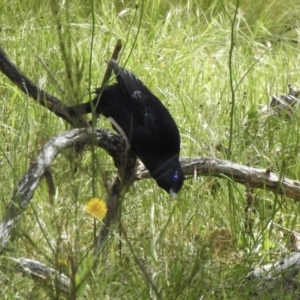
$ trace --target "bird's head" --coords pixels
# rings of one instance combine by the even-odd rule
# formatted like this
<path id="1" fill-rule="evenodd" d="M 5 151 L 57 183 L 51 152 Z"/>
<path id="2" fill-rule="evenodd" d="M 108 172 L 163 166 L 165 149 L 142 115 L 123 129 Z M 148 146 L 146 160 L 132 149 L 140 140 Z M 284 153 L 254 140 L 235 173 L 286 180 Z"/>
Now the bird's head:
<path id="1" fill-rule="evenodd" d="M 164 168 L 165 172 L 159 174 L 159 176 L 153 176 L 156 181 L 159 187 L 160 187 L 170 194 L 170 196 L 175 197 L 176 197 L 177 194 L 181 189 L 183 185 L 184 180 L 184 176 L 183 172 L 179 163 L 178 162 L 178 166 L 168 168 Z"/>

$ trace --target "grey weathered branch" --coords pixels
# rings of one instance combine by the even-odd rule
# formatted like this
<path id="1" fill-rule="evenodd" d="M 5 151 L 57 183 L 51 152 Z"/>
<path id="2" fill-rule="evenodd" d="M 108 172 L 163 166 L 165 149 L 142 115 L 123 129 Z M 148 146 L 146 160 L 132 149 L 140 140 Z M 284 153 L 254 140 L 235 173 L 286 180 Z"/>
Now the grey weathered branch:
<path id="1" fill-rule="evenodd" d="M 283 176 L 282 178 L 277 174 L 268 169 L 256 168 L 238 164 L 233 162 L 214 158 L 196 158 L 181 158 L 180 160 L 183 170 L 186 175 L 196 175 L 228 178 L 234 181 L 250 187 L 264 189 L 271 191 L 275 193 L 281 194 L 296 200 L 300 200 L 300 182 Z M 138 170 L 137 175 L 138 179 L 149 178 L 150 176 L 147 170 L 142 165 Z"/>
<path id="2" fill-rule="evenodd" d="M 60 289 L 64 293 L 68 293 L 70 289 L 71 281 L 67 276 L 48 266 L 38 261 L 26 258 L 10 258 L 16 265 L 18 271 L 30 277 L 36 281 L 41 282 L 47 285 Z"/>
<path id="3" fill-rule="evenodd" d="M 250 282 L 256 283 L 256 286 L 253 293 L 257 295 L 275 293 L 281 292 L 295 291 L 300 289 L 300 283 L 297 279 L 300 269 L 300 252 L 296 252 L 274 263 L 272 263 L 259 267 L 254 268 L 248 275 L 247 278 Z"/>
<path id="4" fill-rule="evenodd" d="M 130 157 L 130 164 L 124 163 L 128 157 L 126 147 L 126 143 L 122 137 L 105 130 L 97 130 L 93 133 L 92 128 L 83 128 L 79 129 L 74 129 L 60 134 L 52 138 L 46 143 L 25 175 L 19 182 L 17 188 L 13 194 L 11 203 L 9 204 L 5 215 L 0 224 L 0 253 L 5 248 L 10 238 L 12 231 L 32 197 L 45 171 L 51 164 L 58 154 L 65 149 L 81 144 L 92 144 L 94 139 L 98 145 L 104 149 L 115 159 L 115 163 L 121 173 L 123 164 L 125 169 L 120 177 L 124 180 L 124 184 L 118 179 L 115 187 L 117 194 L 112 187 L 112 198 L 121 193 L 120 185 L 124 185 L 128 187 L 136 179 L 150 178 L 150 176 L 143 166 L 139 168 L 136 178 L 132 178 L 135 165 L 135 157 Z M 252 187 L 266 189 L 276 193 L 282 194 L 299 201 L 300 195 L 300 182 L 285 177 L 281 178 L 275 173 L 267 169 L 261 169 L 245 166 L 228 161 L 225 161 L 213 158 L 191 158 L 193 159 L 182 158 L 181 163 L 185 174 L 188 175 L 216 176 L 214 177 L 228 178 L 236 182 Z M 118 205 L 113 200 L 111 206 Z M 98 243 L 100 243 L 101 237 L 99 237 Z M 131 169 L 130 173 L 126 168 Z"/>

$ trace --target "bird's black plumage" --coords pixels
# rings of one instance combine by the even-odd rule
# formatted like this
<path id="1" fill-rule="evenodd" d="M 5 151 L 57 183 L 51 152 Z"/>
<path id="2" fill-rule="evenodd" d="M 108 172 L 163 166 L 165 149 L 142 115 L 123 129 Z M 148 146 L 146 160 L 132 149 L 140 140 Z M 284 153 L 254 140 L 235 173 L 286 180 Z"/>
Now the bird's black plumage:
<path id="1" fill-rule="evenodd" d="M 116 75 L 117 83 L 95 91 L 97 95 L 93 100 L 93 104 L 96 112 L 114 120 L 117 125 L 113 127 L 123 134 L 125 134 L 133 152 L 139 157 L 159 186 L 171 194 L 177 193 L 182 187 L 184 179 L 184 175 L 179 162 L 180 142 L 180 137 L 178 129 L 174 120 L 168 111 L 157 97 L 137 78 L 130 72 L 124 69 L 120 68 L 116 61 L 112 60 L 109 63 Z M 77 115 L 92 112 L 92 104 L 88 102 L 80 105 L 68 108 L 68 112 L 72 115 Z"/>

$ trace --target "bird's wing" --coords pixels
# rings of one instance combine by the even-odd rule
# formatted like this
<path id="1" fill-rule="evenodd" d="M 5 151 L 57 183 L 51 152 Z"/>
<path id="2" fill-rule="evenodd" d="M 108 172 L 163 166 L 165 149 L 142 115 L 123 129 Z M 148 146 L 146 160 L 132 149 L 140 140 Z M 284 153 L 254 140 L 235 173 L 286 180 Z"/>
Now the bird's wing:
<path id="1" fill-rule="evenodd" d="M 133 93 L 137 91 L 139 91 L 144 94 L 152 94 L 149 89 L 145 86 L 143 82 L 138 79 L 137 77 L 127 70 L 120 67 L 116 61 L 112 59 L 109 62 L 110 67 L 112 68 L 116 76 L 117 81 L 120 86 L 121 86 L 125 93 L 127 93 L 129 97 L 132 97 Z"/>
<path id="2" fill-rule="evenodd" d="M 143 93 L 140 91 L 135 91 L 131 96 L 136 105 L 136 111 L 134 112 L 136 115 L 136 119 L 140 121 L 140 122 L 151 134 L 156 135 L 159 129 L 158 126 L 157 121 L 157 117 L 154 111 L 154 108 L 150 105 L 149 104 L 150 100 L 148 95 Z"/>
<path id="3" fill-rule="evenodd" d="M 180 143 L 179 133 L 176 125 L 173 119 L 167 110 L 160 101 L 146 86 L 146 85 L 130 72 L 125 69 L 121 68 L 115 60 L 110 60 L 109 64 L 116 76 L 117 82 L 132 101 L 132 110 L 134 127 L 138 126 L 140 130 L 135 130 L 135 132 L 145 136 L 156 139 L 156 141 L 162 144 L 173 141 L 176 145 Z M 169 139 L 171 135 L 172 139 Z"/>
<path id="4" fill-rule="evenodd" d="M 134 111 L 133 109 L 135 121 L 148 130 L 153 134 L 157 130 L 155 121 L 156 119 L 153 109 L 152 105 L 148 105 L 151 101 L 150 97 L 155 97 L 145 85 L 134 75 L 130 72 L 125 69 L 121 68 L 115 60 L 110 60 L 109 63 L 115 74 L 118 82 L 124 91 L 133 102 Z"/>

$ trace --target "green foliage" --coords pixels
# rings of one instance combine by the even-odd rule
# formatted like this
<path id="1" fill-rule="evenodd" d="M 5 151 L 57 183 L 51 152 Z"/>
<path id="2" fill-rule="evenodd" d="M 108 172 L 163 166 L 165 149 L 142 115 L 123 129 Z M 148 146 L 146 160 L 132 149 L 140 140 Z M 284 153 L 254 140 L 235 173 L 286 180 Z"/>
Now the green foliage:
<path id="1" fill-rule="evenodd" d="M 140 77 L 168 108 L 176 120 L 182 136 L 182 156 L 228 157 L 227 149 L 231 137 L 230 159 L 235 162 L 263 168 L 270 168 L 279 173 L 297 179 L 300 169 L 298 162 L 299 136 L 299 111 L 290 117 L 264 117 L 260 112 L 261 107 L 267 105 L 271 95 L 284 93 L 289 82 L 299 85 L 299 45 L 288 40 L 297 37 L 297 31 L 293 29 L 299 22 L 297 12 L 300 8 L 298 1 L 241 1 L 234 24 L 235 1 L 174 1 L 146 0 L 135 5 L 135 1 L 22 1 L 12 0 L 0 4 L 1 17 L 1 44 L 18 67 L 37 84 L 66 103 L 73 104 L 86 101 L 89 91 L 100 85 L 109 57 L 117 39 L 122 38 L 124 47 L 120 63 Z M 249 297 L 255 288 L 245 287 L 245 278 L 251 266 L 278 258 L 285 242 L 281 237 L 290 235 L 281 225 L 291 230 L 299 230 L 298 220 L 299 204 L 280 196 L 261 190 L 250 190 L 225 178 L 188 178 L 177 200 L 172 200 L 150 180 L 141 181 L 134 185 L 124 197 L 122 205 L 122 221 L 132 248 L 124 240 L 116 225 L 110 238 L 102 249 L 100 265 L 85 277 L 92 266 L 90 255 L 93 250 L 94 237 L 101 226 L 83 212 L 82 207 L 92 195 L 106 199 L 107 187 L 116 174 L 111 158 L 100 149 L 88 147 L 79 159 L 71 149 L 58 157 L 52 167 L 57 189 L 53 204 L 48 199 L 47 187 L 44 182 L 37 189 L 31 203 L 22 218 L 19 233 L 9 247 L 9 256 L 33 258 L 61 270 L 73 279 L 73 295 L 88 299 L 147 299 L 157 297 L 134 258 L 136 257 L 164 299 L 213 299 L 243 299 Z M 1 107 L 0 132 L 2 138 L 0 143 L 1 163 L 0 181 L 2 185 L 0 210 L 3 216 L 12 192 L 43 144 L 54 135 L 68 128 L 62 121 L 19 91 L 4 75 L 0 74 Z M 21 299 L 61 298 L 59 291 L 36 285 L 32 280 L 10 270 L 4 258 L 0 279 L 5 299 L 15 299 L 16 294 Z M 42 59 L 66 93 L 62 93 L 42 64 Z M 108 122 L 101 118 L 96 126 L 109 127 Z M 229 63 L 229 48 L 232 49 L 230 82 Z M 79 172 L 73 172 L 75 165 Z"/>

